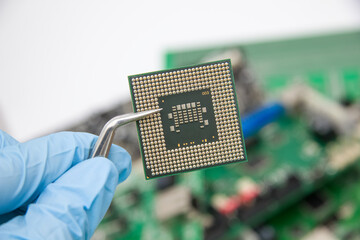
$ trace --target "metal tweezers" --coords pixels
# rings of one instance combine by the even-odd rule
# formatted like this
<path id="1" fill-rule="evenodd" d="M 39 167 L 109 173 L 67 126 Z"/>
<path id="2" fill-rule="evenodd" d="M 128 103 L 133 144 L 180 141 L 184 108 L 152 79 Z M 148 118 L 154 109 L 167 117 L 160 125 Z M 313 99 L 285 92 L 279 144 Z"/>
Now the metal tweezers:
<path id="1" fill-rule="evenodd" d="M 120 115 L 113 118 L 107 122 L 103 128 L 93 149 L 91 153 L 91 158 L 99 156 L 105 157 L 109 157 L 108 156 L 112 143 L 115 134 L 115 130 L 119 127 L 131 122 L 133 122 L 147 117 L 153 114 L 160 112 L 163 109 L 157 109 L 155 110 L 151 110 L 139 112 Z"/>

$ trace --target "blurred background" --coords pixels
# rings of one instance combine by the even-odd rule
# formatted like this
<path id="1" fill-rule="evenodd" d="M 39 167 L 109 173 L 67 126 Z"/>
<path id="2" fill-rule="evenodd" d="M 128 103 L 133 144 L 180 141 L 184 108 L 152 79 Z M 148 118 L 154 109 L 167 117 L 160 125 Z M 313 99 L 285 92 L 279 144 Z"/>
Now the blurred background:
<path id="1" fill-rule="evenodd" d="M 289 239 L 360 239 L 360 30 L 360 4 L 359 0 L 275 1 L 183 1 L 176 3 L 165 1 L 13 1 L 1 0 L 0 6 L 0 128 L 22 141 L 60 130 L 84 131 L 98 134 L 107 120 L 116 115 L 132 111 L 127 76 L 146 72 L 191 65 L 227 58 L 232 60 L 236 88 L 245 136 L 249 163 L 211 168 L 145 182 L 135 125 L 118 130 L 115 141 L 129 151 L 133 158 L 133 170 L 128 180 L 119 187 L 109 211 L 92 239 L 233 239 L 256 240 Z"/>
<path id="2" fill-rule="evenodd" d="M 0 8 L 0 127 L 22 141 L 66 127 L 77 121 L 85 119 L 94 112 L 110 108 L 118 103 L 129 99 L 128 75 L 157 70 L 164 68 L 164 53 L 169 49 L 210 46 L 218 44 L 237 43 L 294 36 L 310 35 L 356 28 L 360 25 L 359 0 L 319 0 L 310 2 L 277 0 L 273 1 L 222 1 L 221 3 L 213 1 L 184 1 L 177 3 L 166 1 L 42 1 L 13 1 L 1 0 Z"/>

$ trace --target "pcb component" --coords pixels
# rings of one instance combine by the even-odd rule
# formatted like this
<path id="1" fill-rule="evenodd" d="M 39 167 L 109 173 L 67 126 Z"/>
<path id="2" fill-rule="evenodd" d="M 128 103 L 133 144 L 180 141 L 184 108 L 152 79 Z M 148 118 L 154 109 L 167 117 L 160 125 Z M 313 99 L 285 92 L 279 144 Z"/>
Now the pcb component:
<path id="1" fill-rule="evenodd" d="M 140 142 L 140 149 L 143 160 L 146 179 L 175 174 L 230 163 L 247 161 L 241 125 L 230 60 L 223 60 L 194 66 L 129 76 L 129 83 L 135 112 L 161 108 L 161 112 L 139 121 L 137 125 Z"/>

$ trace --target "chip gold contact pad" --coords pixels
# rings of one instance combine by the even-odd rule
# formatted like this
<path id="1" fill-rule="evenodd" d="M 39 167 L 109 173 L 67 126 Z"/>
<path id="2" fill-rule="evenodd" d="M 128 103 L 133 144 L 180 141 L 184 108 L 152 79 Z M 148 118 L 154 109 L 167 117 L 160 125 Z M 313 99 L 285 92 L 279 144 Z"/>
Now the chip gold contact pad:
<path id="1" fill-rule="evenodd" d="M 137 122 L 141 153 L 143 160 L 146 179 L 150 179 L 179 173 L 231 163 L 246 161 L 246 155 L 242 133 L 233 77 L 230 60 L 223 60 L 194 66 L 129 76 L 129 83 L 135 112 L 162 108 L 162 111 Z"/>

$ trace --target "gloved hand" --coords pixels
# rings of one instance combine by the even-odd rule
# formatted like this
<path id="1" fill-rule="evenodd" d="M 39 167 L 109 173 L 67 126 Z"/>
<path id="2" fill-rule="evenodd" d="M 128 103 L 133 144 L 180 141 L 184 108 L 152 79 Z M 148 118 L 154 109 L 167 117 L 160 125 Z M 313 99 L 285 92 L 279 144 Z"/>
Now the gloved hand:
<path id="1" fill-rule="evenodd" d="M 23 143 L 19 143 L 0 129 L 0 239 L 89 239 L 106 212 L 111 202 L 116 186 L 127 178 L 131 170 L 131 162 L 130 155 L 120 147 L 113 145 L 108 158 L 99 157 L 88 159 L 90 149 L 95 143 L 98 137 L 85 133 L 62 132 L 36 139 Z"/>

